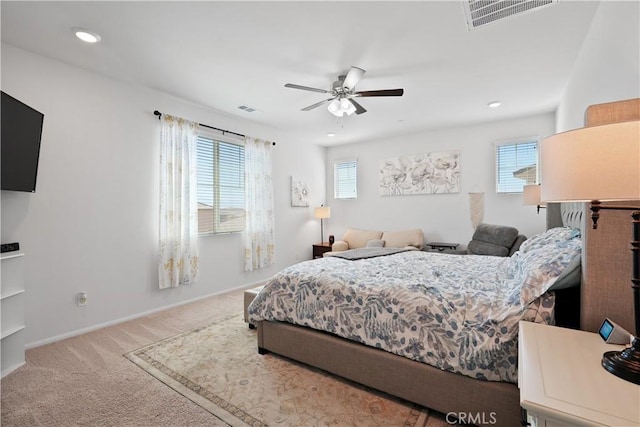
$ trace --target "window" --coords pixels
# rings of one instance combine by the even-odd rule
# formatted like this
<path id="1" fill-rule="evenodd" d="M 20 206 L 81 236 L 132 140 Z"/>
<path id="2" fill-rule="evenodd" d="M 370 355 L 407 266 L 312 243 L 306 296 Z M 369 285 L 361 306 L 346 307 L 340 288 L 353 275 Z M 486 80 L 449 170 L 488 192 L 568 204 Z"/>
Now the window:
<path id="1" fill-rule="evenodd" d="M 496 193 L 522 193 L 524 184 L 525 185 L 538 183 L 538 137 L 534 137 L 496 144 Z"/>
<path id="2" fill-rule="evenodd" d="M 201 131 L 198 136 L 197 147 L 197 174 L 198 230 L 200 234 L 223 233 L 243 231 L 245 226 L 244 173 L 244 147 L 238 144 L 220 140 L 220 138 L 212 135 L 205 131 Z"/>
<path id="3" fill-rule="evenodd" d="M 357 199 L 357 160 L 348 160 L 334 163 L 334 197 L 337 199 Z"/>

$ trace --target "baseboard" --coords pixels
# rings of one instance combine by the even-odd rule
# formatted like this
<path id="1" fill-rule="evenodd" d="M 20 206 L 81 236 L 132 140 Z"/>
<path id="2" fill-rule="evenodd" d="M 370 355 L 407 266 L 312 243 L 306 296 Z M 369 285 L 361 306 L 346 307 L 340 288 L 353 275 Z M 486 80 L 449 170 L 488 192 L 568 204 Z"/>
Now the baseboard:
<path id="1" fill-rule="evenodd" d="M 24 361 L 9 367 L 3 370 L 0 375 L 1 375 L 1 378 L 3 378 L 9 374 L 22 366 L 26 364 L 26 362 Z"/>
<path id="2" fill-rule="evenodd" d="M 229 289 L 212 293 L 187 300 L 156 308 L 154 309 L 109 321 L 94 325 L 86 328 L 80 329 L 40 340 L 25 344 L 25 350 L 56 342 L 65 339 L 73 337 L 114 325 L 143 317 L 173 308 L 177 307 L 211 297 L 225 294 L 241 290 L 250 289 L 264 284 L 267 280 L 261 280 Z"/>

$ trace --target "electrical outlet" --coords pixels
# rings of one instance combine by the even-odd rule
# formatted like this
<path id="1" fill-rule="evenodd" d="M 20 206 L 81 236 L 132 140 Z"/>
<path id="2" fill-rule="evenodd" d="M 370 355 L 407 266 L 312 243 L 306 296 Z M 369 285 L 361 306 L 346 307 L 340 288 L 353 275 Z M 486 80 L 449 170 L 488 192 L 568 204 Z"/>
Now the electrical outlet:
<path id="1" fill-rule="evenodd" d="M 79 292 L 77 296 L 77 303 L 79 307 L 86 306 L 88 303 L 88 299 L 87 292 Z"/>

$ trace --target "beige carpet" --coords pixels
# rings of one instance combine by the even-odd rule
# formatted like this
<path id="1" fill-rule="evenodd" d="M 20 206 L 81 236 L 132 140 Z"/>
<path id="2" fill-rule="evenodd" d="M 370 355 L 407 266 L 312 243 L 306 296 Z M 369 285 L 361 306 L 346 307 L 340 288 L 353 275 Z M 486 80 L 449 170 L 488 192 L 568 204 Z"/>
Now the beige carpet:
<path id="1" fill-rule="evenodd" d="M 235 425 L 230 418 L 227 422 L 172 389 L 127 359 L 123 355 L 183 333 L 206 325 L 225 324 L 225 330 L 232 330 L 227 325 L 236 324 L 237 336 L 251 339 L 253 333 L 240 321 L 243 305 L 242 290 L 209 298 L 51 344 L 31 349 L 26 352 L 26 364 L 1 380 L 1 423 L 2 427 L 13 426 L 217 426 Z M 274 356 L 264 357 L 258 355 L 253 340 L 245 361 L 237 359 L 238 368 L 230 369 L 228 373 L 243 372 L 243 378 L 237 378 L 237 393 L 226 399 L 255 418 L 273 425 L 293 425 L 291 415 L 314 397 L 301 394 L 297 400 L 286 402 L 271 419 L 242 406 L 241 383 L 256 380 L 265 390 L 262 395 L 276 395 L 296 386 L 296 376 L 279 383 L 282 390 L 278 389 L 272 377 L 266 377 L 262 374 L 251 377 L 250 372 L 263 371 L 249 362 L 259 357 L 263 364 L 285 366 L 305 379 L 315 377 L 323 387 L 316 387 L 315 394 L 332 393 L 336 401 L 349 401 L 357 408 L 362 408 L 367 399 L 373 403 L 369 413 L 389 411 L 388 402 L 396 408 L 409 407 L 385 397 L 317 371 L 311 371 Z M 226 348 L 196 348 L 196 354 L 208 354 L 222 363 L 231 355 Z M 447 427 L 443 414 L 431 413 L 426 425 L 430 427 Z M 338 420 L 338 426 L 365 425 L 365 421 L 352 417 Z M 221 397 L 224 390 L 215 390 Z"/>
<path id="2" fill-rule="evenodd" d="M 328 374 L 271 354 L 261 355 L 257 353 L 255 330 L 250 330 L 243 321 L 241 313 L 219 322 L 198 328 L 129 353 L 127 357 L 152 375 L 232 425 L 261 425 L 327 426 L 338 425 L 361 426 L 391 426 L 424 427 L 428 418 L 428 411 L 352 383 L 338 380 Z"/>

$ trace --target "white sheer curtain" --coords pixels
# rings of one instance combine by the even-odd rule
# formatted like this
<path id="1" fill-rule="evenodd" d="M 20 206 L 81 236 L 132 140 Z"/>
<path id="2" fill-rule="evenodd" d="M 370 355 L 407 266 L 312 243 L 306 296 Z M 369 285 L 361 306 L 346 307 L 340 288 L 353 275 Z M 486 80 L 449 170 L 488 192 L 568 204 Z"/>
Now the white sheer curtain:
<path id="1" fill-rule="evenodd" d="M 197 136 L 198 123 L 163 114 L 161 118 L 160 186 L 159 249 L 160 253 L 159 268 L 159 289 L 190 284 L 197 280 L 199 272 L 198 245 L 196 160 Z"/>
<path id="2" fill-rule="evenodd" d="M 245 240 L 245 271 L 250 271 L 268 266 L 275 263 L 275 242 L 273 200 L 272 159 L 272 143 L 257 138 L 245 137 L 245 207 L 246 215 Z"/>

